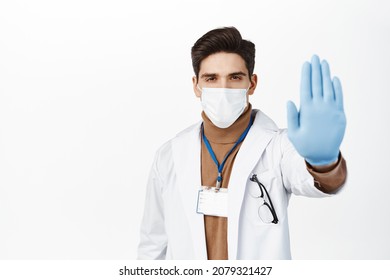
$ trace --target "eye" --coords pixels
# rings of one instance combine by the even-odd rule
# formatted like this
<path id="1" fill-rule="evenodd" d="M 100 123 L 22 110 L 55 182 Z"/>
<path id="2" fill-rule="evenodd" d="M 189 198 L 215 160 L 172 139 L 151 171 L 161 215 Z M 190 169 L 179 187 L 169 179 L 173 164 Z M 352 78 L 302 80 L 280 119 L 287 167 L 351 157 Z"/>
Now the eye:
<path id="1" fill-rule="evenodd" d="M 233 80 L 241 80 L 241 76 L 237 75 L 233 75 L 231 78 Z"/>
<path id="2" fill-rule="evenodd" d="M 204 80 L 206 80 L 206 82 L 214 81 L 217 79 L 214 77 L 208 77 Z"/>

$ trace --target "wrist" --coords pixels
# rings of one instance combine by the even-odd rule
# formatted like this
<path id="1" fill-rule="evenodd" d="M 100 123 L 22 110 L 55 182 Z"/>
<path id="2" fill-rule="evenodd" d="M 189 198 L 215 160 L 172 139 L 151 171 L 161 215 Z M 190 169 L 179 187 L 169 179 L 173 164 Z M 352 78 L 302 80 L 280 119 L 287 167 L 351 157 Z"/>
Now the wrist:
<path id="1" fill-rule="evenodd" d="M 305 161 L 314 169 L 321 172 L 325 172 L 333 169 L 337 164 L 339 160 L 340 156 L 340 152 L 337 153 L 339 154 L 335 157 L 328 159 L 318 159 L 314 160 L 309 158 L 305 158 Z"/>

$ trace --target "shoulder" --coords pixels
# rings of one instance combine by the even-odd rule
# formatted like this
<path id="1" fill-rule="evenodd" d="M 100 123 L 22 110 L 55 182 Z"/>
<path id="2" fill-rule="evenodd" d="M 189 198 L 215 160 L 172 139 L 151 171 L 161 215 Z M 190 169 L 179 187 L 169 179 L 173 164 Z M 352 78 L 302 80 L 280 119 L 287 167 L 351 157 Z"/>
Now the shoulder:
<path id="1" fill-rule="evenodd" d="M 258 109 L 253 109 L 252 112 L 252 117 L 254 117 L 254 121 L 253 126 L 259 129 L 271 131 L 275 132 L 279 130 L 279 129 L 275 122 L 267 115 L 262 111 Z"/>
<path id="2" fill-rule="evenodd" d="M 166 142 L 160 146 L 156 152 L 155 159 L 155 167 L 159 170 L 166 169 L 166 167 L 173 165 L 173 154 L 174 146 L 180 144 L 185 146 L 189 139 L 193 139 L 195 135 L 199 135 L 201 122 L 198 122 L 177 133 L 177 135 Z"/>
<path id="3" fill-rule="evenodd" d="M 202 123 L 202 121 L 200 121 L 188 127 L 177 134 L 172 140 L 179 139 L 183 137 L 185 137 L 194 133 L 197 133 L 201 130 L 199 130 Z"/>
<path id="4" fill-rule="evenodd" d="M 161 156 L 168 154 L 171 150 L 172 149 L 172 145 L 175 141 L 179 141 L 183 138 L 185 138 L 194 134 L 194 133 L 198 133 L 202 122 L 198 122 L 186 128 L 178 133 L 172 138 L 166 142 L 162 145 L 160 147 L 157 151 L 157 154 Z"/>
<path id="5" fill-rule="evenodd" d="M 267 115 L 259 109 L 253 109 L 252 113 L 255 117 L 254 121 L 253 126 L 256 130 L 261 130 L 263 134 L 272 134 L 272 139 L 271 143 L 275 146 L 280 147 L 280 150 L 283 151 L 291 149 L 293 147 L 288 137 L 287 128 L 279 128 L 273 120 Z"/>
<path id="6" fill-rule="evenodd" d="M 276 138 L 283 138 L 288 135 L 287 134 L 287 130 L 285 129 L 280 129 L 272 119 L 262 111 L 258 109 L 253 109 L 252 111 L 252 115 L 254 118 L 254 122 L 252 127 L 256 129 L 256 130 L 260 130 L 265 133 L 274 134 L 272 135 Z"/>

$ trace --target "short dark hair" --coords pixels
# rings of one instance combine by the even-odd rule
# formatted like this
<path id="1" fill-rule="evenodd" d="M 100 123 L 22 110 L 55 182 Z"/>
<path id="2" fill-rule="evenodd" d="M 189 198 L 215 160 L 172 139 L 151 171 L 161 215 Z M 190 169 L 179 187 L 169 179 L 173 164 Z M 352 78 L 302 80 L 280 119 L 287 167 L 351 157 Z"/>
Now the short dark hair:
<path id="1" fill-rule="evenodd" d="M 211 30 L 197 40 L 191 50 L 192 65 L 197 79 L 199 74 L 201 61 L 212 54 L 220 52 L 235 53 L 241 56 L 244 60 L 249 73 L 249 78 L 253 74 L 255 62 L 255 45 L 250 41 L 242 39 L 240 32 L 234 27 L 224 27 Z"/>

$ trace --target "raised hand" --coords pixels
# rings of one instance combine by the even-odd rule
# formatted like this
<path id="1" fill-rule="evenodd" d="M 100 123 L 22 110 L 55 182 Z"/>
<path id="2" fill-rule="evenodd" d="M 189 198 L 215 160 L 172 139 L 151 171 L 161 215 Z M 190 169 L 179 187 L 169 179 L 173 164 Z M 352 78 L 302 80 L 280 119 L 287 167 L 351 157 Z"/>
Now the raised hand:
<path id="1" fill-rule="evenodd" d="M 288 101 L 287 106 L 288 128 L 288 137 L 298 152 L 306 161 L 312 165 L 326 165 L 337 161 L 339 153 L 339 148 L 344 136 L 346 125 L 346 118 L 344 112 L 342 90 L 340 80 L 336 77 L 331 80 L 329 65 L 324 59 L 320 65 L 319 56 L 315 55 L 311 58 L 311 63 L 307 62 L 303 63 L 301 81 L 300 106 L 299 113 L 293 101 Z"/>

